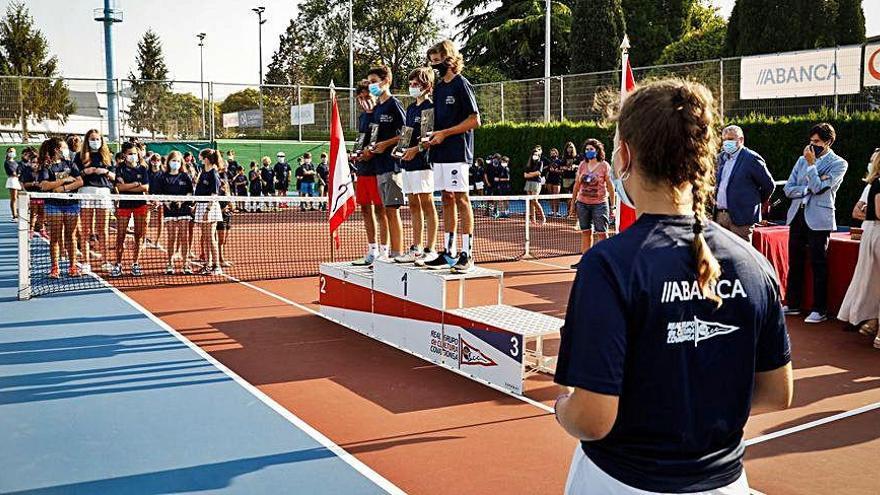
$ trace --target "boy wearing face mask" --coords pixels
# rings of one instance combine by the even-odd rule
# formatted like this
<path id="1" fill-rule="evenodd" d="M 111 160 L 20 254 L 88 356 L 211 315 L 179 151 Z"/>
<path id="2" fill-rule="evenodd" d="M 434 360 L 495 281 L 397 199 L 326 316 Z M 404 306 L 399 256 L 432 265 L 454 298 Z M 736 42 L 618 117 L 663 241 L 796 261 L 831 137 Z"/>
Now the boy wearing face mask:
<path id="1" fill-rule="evenodd" d="M 5 171 L 7 176 L 6 185 L 10 195 L 10 207 L 12 214 L 12 222 L 16 221 L 18 217 L 17 208 L 17 195 L 21 187 L 18 170 L 20 165 L 16 160 L 16 150 L 12 147 L 7 148 L 6 158 L 4 164 Z"/>
<path id="2" fill-rule="evenodd" d="M 365 152 L 370 139 L 373 114 L 376 104 L 376 99 L 370 92 L 370 81 L 362 80 L 357 87 L 357 102 L 362 112 L 359 116 L 358 125 L 359 135 L 363 136 L 360 146 L 362 153 L 352 155 L 357 164 L 355 193 L 357 202 L 361 208 L 368 244 L 367 252 L 363 258 L 352 263 L 357 266 L 370 266 L 381 254 L 379 246 L 385 246 L 388 241 L 388 232 L 382 200 L 379 192 L 376 174 L 376 164 L 372 159 L 371 154 Z"/>
<path id="3" fill-rule="evenodd" d="M 295 174 L 298 182 L 298 189 L 301 196 L 306 197 L 316 197 L 316 181 L 317 173 L 311 159 L 311 154 L 307 152 L 302 156 L 302 163 L 297 169 Z M 307 205 L 303 204 L 303 209 L 312 210 L 312 204 Z"/>
<path id="4" fill-rule="evenodd" d="M 468 195 L 468 171 L 474 159 L 473 129 L 480 127 L 480 117 L 473 88 L 468 80 L 461 75 L 464 64 L 462 56 L 452 40 L 445 40 L 430 48 L 427 53 L 432 68 L 437 71 L 438 77 L 434 90 L 434 130 L 427 144 L 430 148 L 430 158 L 433 164 L 435 187 L 442 192 L 444 223 L 444 254 L 425 266 L 432 268 L 442 268 L 447 264 L 452 264 L 453 271 L 464 273 L 473 270 L 473 211 Z M 459 214 L 461 218 L 461 253 L 457 253 L 455 237 Z"/>
<path id="5" fill-rule="evenodd" d="M 286 196 L 289 188 L 291 169 L 290 165 L 286 162 L 286 154 L 283 152 L 278 152 L 276 156 L 277 161 L 273 168 L 273 174 L 275 181 L 275 191 L 276 195 L 282 197 Z"/>
<path id="6" fill-rule="evenodd" d="M 122 265 L 127 227 L 130 218 L 134 218 L 134 236 L 135 240 L 131 274 L 136 277 L 143 275 L 139 262 L 143 240 L 146 232 L 148 208 L 146 201 L 134 200 L 120 200 L 117 214 L 116 262 L 110 273 L 110 277 L 118 277 L 122 275 Z M 125 165 L 118 169 L 116 175 L 116 188 L 120 194 L 148 194 L 150 185 L 150 175 L 147 167 L 143 162 L 135 143 L 123 143 L 122 152 L 125 157 Z"/>

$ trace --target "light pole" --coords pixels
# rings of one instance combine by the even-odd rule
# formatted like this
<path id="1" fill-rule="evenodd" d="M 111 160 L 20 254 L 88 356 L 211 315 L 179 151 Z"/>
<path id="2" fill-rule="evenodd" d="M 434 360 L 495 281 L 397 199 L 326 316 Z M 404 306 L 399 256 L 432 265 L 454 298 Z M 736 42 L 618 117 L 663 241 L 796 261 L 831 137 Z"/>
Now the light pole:
<path id="1" fill-rule="evenodd" d="M 202 137 L 206 136 L 206 117 L 205 110 L 204 87 L 203 58 L 204 37 L 205 38 L 207 34 L 203 32 L 196 35 L 199 40 L 200 56 L 200 88 L 201 110 L 202 132 Z"/>
<path id="2" fill-rule="evenodd" d="M 111 8 L 111 0 L 104 0 L 104 5 L 103 9 L 95 9 L 93 13 L 94 20 L 104 23 L 105 60 L 106 80 L 108 123 L 108 137 L 111 142 L 117 142 L 119 138 L 118 131 L 118 120 L 117 97 L 114 79 L 114 61 L 112 31 L 112 25 L 123 20 L 121 9 Z"/>
<path id="3" fill-rule="evenodd" d="M 261 17 L 266 7 L 261 6 L 250 9 L 258 15 L 258 47 L 259 69 L 259 102 L 261 129 L 262 131 L 263 113 L 262 86 L 263 82 L 262 50 L 262 25 L 267 21 Z"/>
<path id="4" fill-rule="evenodd" d="M 550 118 L 550 62 L 551 24 L 551 0 L 546 0 L 545 29 L 544 72 L 544 118 L 545 122 L 549 122 Z"/>

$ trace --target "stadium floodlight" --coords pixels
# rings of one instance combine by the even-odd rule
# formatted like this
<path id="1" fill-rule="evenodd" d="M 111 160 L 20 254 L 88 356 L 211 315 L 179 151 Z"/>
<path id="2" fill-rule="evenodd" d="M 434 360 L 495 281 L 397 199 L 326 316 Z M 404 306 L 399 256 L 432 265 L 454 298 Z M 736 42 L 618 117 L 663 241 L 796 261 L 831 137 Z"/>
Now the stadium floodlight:
<path id="1" fill-rule="evenodd" d="M 111 142 L 117 142 L 119 138 L 118 131 L 118 119 L 117 97 L 114 77 L 112 25 L 123 21 L 122 9 L 116 8 L 114 0 L 104 0 L 104 8 L 93 9 L 93 17 L 95 21 L 102 22 L 104 26 L 105 56 L 105 62 L 107 101 L 108 123 L 108 137 Z"/>
<path id="2" fill-rule="evenodd" d="M 202 137 L 205 137 L 206 133 L 206 117 L 205 110 L 204 87 L 203 57 L 204 38 L 206 37 L 206 33 L 202 32 L 195 36 L 199 39 L 200 57 L 200 88 L 201 110 L 202 132 Z"/>
<path id="3" fill-rule="evenodd" d="M 262 90 L 263 80 L 263 73 L 262 50 L 262 26 L 266 21 L 262 16 L 266 9 L 262 6 L 257 7 L 250 9 L 258 15 L 258 47 L 259 69 L 259 104 L 260 114 L 262 118 L 263 112 Z M 261 124 L 261 130 L 262 128 L 262 122 Z"/>

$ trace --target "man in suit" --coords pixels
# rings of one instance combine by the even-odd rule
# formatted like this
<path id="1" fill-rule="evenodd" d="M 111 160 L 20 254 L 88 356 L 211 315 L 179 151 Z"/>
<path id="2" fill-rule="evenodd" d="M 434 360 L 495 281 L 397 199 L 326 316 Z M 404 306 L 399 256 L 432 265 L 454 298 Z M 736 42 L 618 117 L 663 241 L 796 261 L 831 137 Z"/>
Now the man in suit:
<path id="1" fill-rule="evenodd" d="M 760 222 L 762 206 L 770 197 L 774 190 L 774 181 L 763 158 L 757 153 L 744 146 L 744 135 L 741 127 L 732 125 L 727 127 L 722 131 L 723 149 L 717 160 L 716 185 L 716 205 L 715 220 L 722 226 L 750 243 L 755 224 Z"/>
<path id="2" fill-rule="evenodd" d="M 830 234 L 836 229 L 835 210 L 836 194 L 842 182 L 848 166 L 848 162 L 833 152 L 831 147 L 836 138 L 836 132 L 829 123 L 820 123 L 810 130 L 810 141 L 796 163 L 784 188 L 785 193 L 792 201 L 787 217 L 787 223 L 790 227 L 788 247 L 789 253 L 789 268 L 785 311 L 786 315 L 799 315 L 801 308 L 804 272 L 805 250 L 808 249 L 813 273 L 813 312 L 804 320 L 808 323 L 819 323 L 826 320 L 827 278 L 827 251 Z"/>

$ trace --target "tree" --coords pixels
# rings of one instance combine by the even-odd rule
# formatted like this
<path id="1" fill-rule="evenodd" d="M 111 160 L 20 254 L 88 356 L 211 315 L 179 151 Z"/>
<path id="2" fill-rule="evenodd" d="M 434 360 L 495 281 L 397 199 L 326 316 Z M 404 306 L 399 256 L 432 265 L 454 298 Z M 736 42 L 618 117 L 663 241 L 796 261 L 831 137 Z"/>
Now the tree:
<path id="1" fill-rule="evenodd" d="M 686 24 L 687 31 L 680 39 L 666 46 L 657 61 L 657 64 L 670 64 L 718 59 L 723 56 L 728 23 L 718 13 L 718 9 L 707 4 L 702 0 L 692 5 Z"/>
<path id="2" fill-rule="evenodd" d="M 222 114 L 259 108 L 260 94 L 258 90 L 251 88 L 247 88 L 230 94 L 218 105 Z"/>
<path id="3" fill-rule="evenodd" d="M 133 97 L 128 110 L 129 116 L 129 125 L 136 131 L 149 130 L 154 138 L 157 132 L 164 132 L 165 127 L 162 121 L 165 99 L 170 94 L 171 84 L 167 79 L 168 71 L 164 61 L 161 42 L 157 34 L 149 28 L 138 43 L 136 60 L 139 76 L 130 71 L 129 78 Z"/>
<path id="4" fill-rule="evenodd" d="M 810 49 L 834 46 L 839 32 L 841 39 L 848 43 L 852 40 L 858 40 L 859 28 L 862 33 L 860 40 L 864 40 L 864 17 L 857 14 L 861 12 L 861 3 L 857 1 L 841 0 L 780 0 L 770 3 L 760 0 L 737 0 L 731 13 L 725 45 L 725 54 L 733 56 L 742 56 L 766 53 Z M 857 25 L 838 25 L 838 2 L 846 9 L 846 20 L 841 22 L 853 23 Z M 767 22 L 768 19 L 779 20 L 776 22 Z"/>
<path id="5" fill-rule="evenodd" d="M 862 0 L 837 0 L 837 13 L 834 24 L 834 35 L 836 43 L 839 45 L 862 44 L 865 40 L 865 18 L 862 6 Z"/>
<path id="6" fill-rule="evenodd" d="M 685 31 L 685 22 L 692 5 L 698 0 L 622 0 L 627 32 L 632 43 L 632 48 L 629 53 L 632 66 L 644 66 L 654 64 L 665 47 L 681 37 Z"/>
<path id="7" fill-rule="evenodd" d="M 491 0 L 460 0 L 453 9 L 454 14 L 464 18 L 458 25 L 460 37 L 466 40 L 462 50 L 467 62 L 483 66 L 492 66 L 514 79 L 541 77 L 544 73 L 545 5 L 543 1 L 529 0 L 501 0 L 500 4 Z M 571 0 L 556 0 L 551 3 L 551 74 L 564 74 L 570 71 L 570 42 L 572 23 Z"/>
<path id="8" fill-rule="evenodd" d="M 28 119 L 56 119 L 64 122 L 69 115 L 75 111 L 75 105 L 71 100 L 68 88 L 58 73 L 58 61 L 56 56 L 50 56 L 48 43 L 44 35 L 34 27 L 34 20 L 24 3 L 14 2 L 7 7 L 5 18 L 0 21 L 0 74 L 23 76 L 37 79 L 6 79 L 1 82 L 4 95 L 15 94 L 15 98 L 4 97 L 0 103 L 0 120 L 7 122 L 20 122 L 24 141 L 28 141 Z"/>
<path id="9" fill-rule="evenodd" d="M 626 32 L 626 28 L 621 0 L 575 0 L 572 10 L 572 25 L 570 41 L 571 53 L 571 71 L 575 73 L 595 72 L 615 69 L 618 65 L 620 53 L 619 46 Z M 589 50 L 583 48 L 589 46 Z"/>

